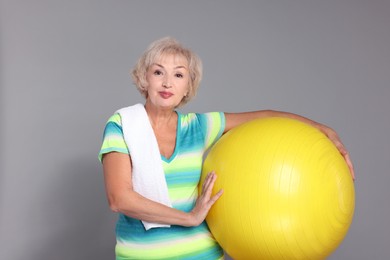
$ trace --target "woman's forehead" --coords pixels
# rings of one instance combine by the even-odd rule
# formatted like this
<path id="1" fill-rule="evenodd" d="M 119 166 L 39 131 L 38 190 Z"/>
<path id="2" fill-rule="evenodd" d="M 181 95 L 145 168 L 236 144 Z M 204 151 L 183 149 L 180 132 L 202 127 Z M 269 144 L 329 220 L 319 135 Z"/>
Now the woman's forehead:
<path id="1" fill-rule="evenodd" d="M 188 61 L 186 57 L 182 54 L 178 53 L 162 53 L 162 54 L 156 57 L 153 63 L 158 63 L 158 64 L 171 62 L 176 65 L 181 66 L 188 68 Z"/>

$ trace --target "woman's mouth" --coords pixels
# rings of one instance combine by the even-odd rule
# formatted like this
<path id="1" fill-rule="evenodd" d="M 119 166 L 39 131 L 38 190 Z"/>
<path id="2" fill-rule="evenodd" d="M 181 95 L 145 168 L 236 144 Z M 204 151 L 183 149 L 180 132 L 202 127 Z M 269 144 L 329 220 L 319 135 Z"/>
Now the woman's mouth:
<path id="1" fill-rule="evenodd" d="M 171 97 L 172 95 L 173 97 L 173 93 L 165 91 L 160 91 L 159 94 L 162 98 L 167 99 Z"/>

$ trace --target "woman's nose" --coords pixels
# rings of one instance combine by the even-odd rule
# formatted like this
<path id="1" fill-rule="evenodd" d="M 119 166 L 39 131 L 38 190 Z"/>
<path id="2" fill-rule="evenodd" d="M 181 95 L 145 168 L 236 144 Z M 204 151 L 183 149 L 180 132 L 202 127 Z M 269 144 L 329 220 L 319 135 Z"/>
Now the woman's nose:
<path id="1" fill-rule="evenodd" d="M 170 88 L 172 87 L 172 83 L 170 82 L 172 82 L 170 78 L 168 76 L 164 78 L 163 85 L 164 88 Z"/>

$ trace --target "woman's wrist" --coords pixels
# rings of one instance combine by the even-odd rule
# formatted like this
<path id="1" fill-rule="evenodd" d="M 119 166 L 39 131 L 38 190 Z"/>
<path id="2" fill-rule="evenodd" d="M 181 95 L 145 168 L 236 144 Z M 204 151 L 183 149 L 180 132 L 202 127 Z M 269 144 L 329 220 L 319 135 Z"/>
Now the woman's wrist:
<path id="1" fill-rule="evenodd" d="M 197 219 L 194 212 L 192 211 L 190 212 L 188 212 L 187 215 L 187 223 L 189 227 L 197 226 L 201 223 L 198 223 Z"/>

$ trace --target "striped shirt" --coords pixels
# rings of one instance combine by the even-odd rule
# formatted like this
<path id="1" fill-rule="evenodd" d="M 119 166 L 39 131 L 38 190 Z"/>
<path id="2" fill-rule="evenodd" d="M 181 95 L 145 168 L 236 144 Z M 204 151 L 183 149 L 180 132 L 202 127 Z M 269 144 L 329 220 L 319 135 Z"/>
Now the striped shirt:
<path id="1" fill-rule="evenodd" d="M 173 208 L 188 212 L 192 210 L 198 195 L 198 183 L 200 179 L 203 156 L 206 150 L 220 138 L 225 128 L 225 118 L 223 113 L 219 112 L 200 114 L 195 113 L 183 114 L 177 112 L 178 120 L 175 150 L 170 158 L 161 157 L 169 194 Z M 115 250 L 117 259 L 218 259 L 223 258 L 223 251 L 213 237 L 208 228 L 206 222 L 196 227 L 185 227 L 173 225 L 169 228 L 156 228 L 146 231 L 140 220 L 129 217 L 123 214 L 119 214 L 116 229 L 117 244 Z M 103 138 L 103 142 L 99 156 L 100 161 L 103 154 L 111 152 L 129 153 L 128 149 L 124 140 L 120 115 L 115 113 L 107 122 Z"/>

